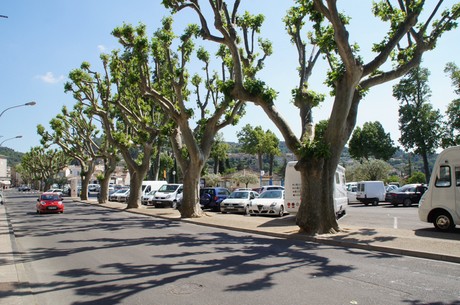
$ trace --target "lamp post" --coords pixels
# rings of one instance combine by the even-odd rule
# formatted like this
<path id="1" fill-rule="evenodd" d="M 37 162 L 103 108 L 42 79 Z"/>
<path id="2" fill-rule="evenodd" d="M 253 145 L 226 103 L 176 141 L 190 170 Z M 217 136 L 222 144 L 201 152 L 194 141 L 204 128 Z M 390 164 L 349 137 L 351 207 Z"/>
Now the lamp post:
<path id="1" fill-rule="evenodd" d="M 3 113 L 10 109 L 24 106 L 32 106 L 36 105 L 36 102 L 34 101 L 33 101 L 23 104 L 10 107 L 7 108 L 0 113 L 0 118 L 3 114 Z"/>
<path id="2" fill-rule="evenodd" d="M 4 141 L 0 142 L 0 147 L 1 147 L 3 143 L 9 140 L 10 140 L 18 138 L 22 138 L 22 135 L 19 135 L 17 136 L 3 140 Z"/>

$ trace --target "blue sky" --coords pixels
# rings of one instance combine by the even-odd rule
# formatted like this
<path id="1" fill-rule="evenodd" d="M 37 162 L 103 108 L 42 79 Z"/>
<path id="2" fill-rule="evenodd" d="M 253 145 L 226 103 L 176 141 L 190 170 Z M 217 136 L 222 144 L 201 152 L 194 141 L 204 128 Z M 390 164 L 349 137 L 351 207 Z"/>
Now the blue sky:
<path id="1" fill-rule="evenodd" d="M 64 84 L 70 71 L 79 67 L 82 62 L 89 61 L 96 70 L 100 65 L 99 53 L 119 48 L 118 42 L 109 34 L 115 27 L 125 23 L 137 24 L 141 22 L 146 24 L 150 33 L 159 28 L 161 19 L 169 13 L 155 0 L 124 1 L 120 0 L 44 0 L 40 1 L 22 0 L 2 0 L 0 4 L 0 15 L 5 15 L 9 18 L 0 18 L 0 32 L 2 38 L 0 44 L 0 112 L 9 107 L 36 100 L 36 106 L 15 108 L 5 112 L 0 118 L 0 142 L 21 135 L 22 138 L 5 141 L 3 146 L 25 153 L 39 144 L 40 139 L 35 130 L 40 123 L 49 129 L 49 121 L 59 113 L 64 105 L 71 108 L 74 103 L 72 95 L 64 93 Z M 286 34 L 281 20 L 292 1 L 274 0 L 244 0 L 241 8 L 266 15 L 266 22 L 262 30 L 262 36 L 271 40 L 274 46 L 274 55 L 267 60 L 265 69 L 258 75 L 270 86 L 280 93 L 276 105 L 284 116 L 290 120 L 295 131 L 300 132 L 298 113 L 290 101 L 290 92 L 298 82 L 296 70 L 296 53 Z M 444 113 L 449 102 L 456 98 L 450 80 L 443 71 L 445 64 L 451 61 L 460 66 L 460 29 L 446 35 L 439 41 L 437 49 L 426 54 L 422 65 L 431 70 L 430 83 L 432 94 L 431 101 L 435 108 Z M 390 133 L 396 145 L 400 136 L 398 125 L 398 101 L 392 97 L 392 82 L 372 89 L 361 104 L 358 115 L 357 127 L 369 121 L 380 121 L 386 131 Z M 379 41 L 384 33 L 385 28 L 373 20 L 369 10 L 372 1 L 361 0 L 359 5 L 343 10 L 353 18 L 349 30 L 351 40 L 360 43 L 365 61 L 370 61 L 371 55 L 368 51 L 372 42 Z M 236 134 L 243 125 L 250 124 L 272 130 L 283 140 L 276 128 L 260 109 L 248 105 L 246 117 L 237 126 L 223 129 L 224 137 L 227 141 L 237 141 Z M 328 93 L 327 89 L 322 85 L 325 68 L 324 63 L 316 68 L 310 87 Z M 314 120 L 328 119 L 332 99 L 328 98 L 324 104 L 314 112 Z M 177 28 L 197 20 L 191 13 L 181 13 L 174 18 Z M 455 1 L 445 1 L 451 4 Z"/>

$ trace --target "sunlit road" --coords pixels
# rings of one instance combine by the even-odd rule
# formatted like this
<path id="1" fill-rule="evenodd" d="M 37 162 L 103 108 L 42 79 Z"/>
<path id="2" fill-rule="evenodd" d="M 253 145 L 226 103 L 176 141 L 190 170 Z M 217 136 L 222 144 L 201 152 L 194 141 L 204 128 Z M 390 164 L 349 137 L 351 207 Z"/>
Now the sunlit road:
<path id="1" fill-rule="evenodd" d="M 15 233 L 17 243 L 36 302 L 41 305 L 90 304 L 140 304 L 144 305 L 157 304 L 290 304 L 386 304 L 460 304 L 460 265 L 400 256 L 268 237 L 152 218 L 80 203 L 66 202 L 65 214 L 38 216 L 35 212 L 35 197 L 26 197 L 17 193 L 17 197 L 8 198 L 7 212 Z"/>

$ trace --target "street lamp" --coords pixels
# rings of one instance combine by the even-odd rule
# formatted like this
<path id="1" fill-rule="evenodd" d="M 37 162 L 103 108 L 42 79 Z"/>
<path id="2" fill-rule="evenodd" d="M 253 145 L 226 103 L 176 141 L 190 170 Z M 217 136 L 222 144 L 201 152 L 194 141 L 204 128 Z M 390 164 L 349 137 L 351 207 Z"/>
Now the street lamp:
<path id="1" fill-rule="evenodd" d="M 4 141 L 0 142 L 0 147 L 1 147 L 3 143 L 9 140 L 10 140 L 18 138 L 22 138 L 22 135 L 19 135 L 17 136 L 3 140 Z"/>
<path id="2" fill-rule="evenodd" d="M 24 106 L 32 106 L 36 105 L 36 102 L 34 101 L 29 102 L 24 104 L 14 106 L 7 108 L 0 113 L 0 118 L 3 114 L 3 113 L 10 109 Z"/>

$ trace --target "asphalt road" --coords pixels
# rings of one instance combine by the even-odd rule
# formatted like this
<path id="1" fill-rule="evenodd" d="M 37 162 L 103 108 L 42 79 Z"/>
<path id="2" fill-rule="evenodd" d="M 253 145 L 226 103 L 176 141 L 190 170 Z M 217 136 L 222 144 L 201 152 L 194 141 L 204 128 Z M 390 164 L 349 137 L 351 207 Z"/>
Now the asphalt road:
<path id="1" fill-rule="evenodd" d="M 37 215 L 34 208 L 36 196 L 27 198 L 19 195 L 8 200 L 7 211 L 36 303 L 41 305 L 90 304 L 150 304 L 290 304 L 386 304 L 460 304 L 460 267 L 456 264 L 400 256 L 268 237 L 164 220 L 67 201 L 65 214 Z M 351 209 L 348 217 L 352 219 L 353 213 Z"/>
<path id="2" fill-rule="evenodd" d="M 389 203 L 382 202 L 377 206 L 370 205 L 366 206 L 362 204 L 352 204 L 348 206 L 347 212 L 347 216 L 340 220 L 340 225 L 347 225 L 345 224 L 356 225 L 366 227 L 393 228 L 398 229 L 416 230 L 427 228 L 433 228 L 433 224 L 420 221 L 418 215 L 418 206 L 414 204 L 410 207 L 403 207 L 401 206 L 395 207 Z"/>

